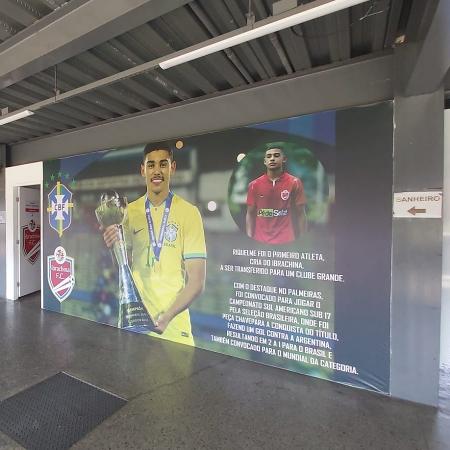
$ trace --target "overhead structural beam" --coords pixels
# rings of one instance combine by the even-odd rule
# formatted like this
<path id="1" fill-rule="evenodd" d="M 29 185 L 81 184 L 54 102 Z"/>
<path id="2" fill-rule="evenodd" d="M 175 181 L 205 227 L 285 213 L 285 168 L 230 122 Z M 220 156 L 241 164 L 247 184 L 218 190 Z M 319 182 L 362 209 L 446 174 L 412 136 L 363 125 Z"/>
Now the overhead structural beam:
<path id="1" fill-rule="evenodd" d="M 207 49 L 207 54 L 227 48 L 231 45 L 237 45 L 239 41 L 243 42 L 262 36 L 275 30 L 280 30 L 298 23 L 313 19 L 329 13 L 367 1 L 368 0 L 315 0 L 306 5 L 302 5 L 276 17 L 270 17 L 257 22 L 253 25 L 248 25 L 192 46 L 180 51 L 172 53 L 167 56 L 163 56 L 142 64 L 60 94 L 56 95 L 13 112 L 4 116 L 6 120 L 12 115 L 28 110 L 34 112 L 51 105 L 86 93 L 141 74 L 153 69 L 160 68 L 165 69 L 180 63 L 179 58 L 190 60 L 204 56 L 201 49 Z M 154 3 L 159 0 L 147 0 Z M 90 0 L 100 2 L 105 0 Z"/>
<path id="2" fill-rule="evenodd" d="M 407 44 L 396 49 L 397 91 L 404 97 L 435 92 L 441 86 L 450 67 L 450 0 L 440 0 L 435 11 L 428 31 L 423 41 Z"/>
<path id="3" fill-rule="evenodd" d="M 21 80 L 93 47 L 140 25 L 185 5 L 190 0 L 132 0 L 122 1 L 100 0 L 72 0 L 65 5 L 24 30 L 0 46 L 0 90 Z"/>
<path id="4" fill-rule="evenodd" d="M 288 117 L 333 109 L 368 104 L 393 98 L 391 74 L 392 70 L 392 55 L 389 53 L 369 58 L 365 57 L 357 58 L 346 64 L 338 63 L 316 70 L 311 70 L 295 76 L 287 76 L 275 81 L 263 81 L 249 87 L 235 89 L 219 95 L 213 94 L 191 101 L 170 105 L 124 118 L 114 119 L 80 129 L 66 131 L 62 133 L 12 145 L 10 165 L 22 164 L 32 161 L 50 159 L 56 155 L 65 156 L 82 153 L 98 149 L 106 149 L 183 136 L 189 136 L 229 128 L 234 128 L 251 124 L 265 122 L 276 117 Z"/>

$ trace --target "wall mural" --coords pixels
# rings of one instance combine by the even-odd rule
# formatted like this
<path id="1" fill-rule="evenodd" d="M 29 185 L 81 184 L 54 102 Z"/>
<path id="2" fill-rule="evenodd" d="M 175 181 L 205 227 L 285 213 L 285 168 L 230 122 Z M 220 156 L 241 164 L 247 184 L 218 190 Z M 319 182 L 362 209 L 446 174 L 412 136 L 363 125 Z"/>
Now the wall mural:
<path id="1" fill-rule="evenodd" d="M 165 142 L 149 142 L 138 146 L 106 150 L 44 162 L 44 203 L 47 215 L 43 228 L 44 274 L 43 304 L 46 309 L 177 342 L 326 379 L 389 393 L 391 224 L 392 216 L 392 102 L 367 107 L 317 113 Z"/>

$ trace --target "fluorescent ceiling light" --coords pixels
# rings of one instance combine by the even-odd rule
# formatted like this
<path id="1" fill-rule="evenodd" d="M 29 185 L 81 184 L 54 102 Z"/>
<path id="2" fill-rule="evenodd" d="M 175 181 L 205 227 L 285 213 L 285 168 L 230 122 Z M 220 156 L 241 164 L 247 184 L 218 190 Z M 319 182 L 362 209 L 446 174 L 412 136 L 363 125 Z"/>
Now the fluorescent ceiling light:
<path id="1" fill-rule="evenodd" d="M 198 44 L 176 53 L 176 55 L 160 63 L 159 66 L 163 69 L 167 69 L 233 46 L 300 24 L 368 1 L 369 0 L 317 0 L 298 7 L 277 16 L 273 16 L 258 22 L 252 27 L 247 26 L 242 28 L 209 40 L 204 43 Z"/>
<path id="2" fill-rule="evenodd" d="M 35 113 L 29 110 L 24 110 L 16 113 L 10 114 L 9 114 L 2 118 L 0 115 L 0 126 L 9 123 L 29 116 L 34 114 Z"/>

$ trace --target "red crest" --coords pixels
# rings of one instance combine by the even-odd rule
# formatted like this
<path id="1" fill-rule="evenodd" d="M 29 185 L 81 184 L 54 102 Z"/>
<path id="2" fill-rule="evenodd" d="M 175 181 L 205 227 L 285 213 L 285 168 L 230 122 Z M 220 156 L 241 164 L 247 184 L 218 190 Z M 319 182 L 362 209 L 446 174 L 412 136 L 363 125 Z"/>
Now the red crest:
<path id="1" fill-rule="evenodd" d="M 74 262 L 73 258 L 67 256 L 63 247 L 57 247 L 54 254 L 47 257 L 47 276 L 49 285 L 52 292 L 59 301 L 61 302 L 67 298 L 71 293 L 75 284 L 74 269 Z"/>
<path id="2" fill-rule="evenodd" d="M 38 258 L 40 253 L 40 229 L 39 225 L 36 225 L 32 219 L 29 224 L 22 227 L 22 251 L 26 259 L 32 264 L 34 264 Z"/>

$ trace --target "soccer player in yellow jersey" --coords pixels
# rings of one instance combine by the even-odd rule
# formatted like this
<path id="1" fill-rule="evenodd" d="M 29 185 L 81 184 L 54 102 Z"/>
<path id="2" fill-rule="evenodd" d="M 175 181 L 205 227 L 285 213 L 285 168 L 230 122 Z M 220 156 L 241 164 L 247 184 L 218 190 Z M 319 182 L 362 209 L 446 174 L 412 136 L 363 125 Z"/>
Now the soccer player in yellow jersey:
<path id="1" fill-rule="evenodd" d="M 127 245 L 131 255 L 133 277 L 147 310 L 155 321 L 156 333 L 169 340 L 194 346 L 188 307 L 203 291 L 206 277 L 206 248 L 202 221 L 198 208 L 170 191 L 170 179 L 176 168 L 176 163 L 173 158 L 173 150 L 167 143 L 147 144 L 144 150 L 143 161 L 141 165 L 141 175 L 146 179 L 147 193 L 128 205 L 127 221 L 124 226 Z M 104 239 L 107 246 L 111 247 L 118 238 L 117 226 L 113 225 L 104 230 Z"/>

